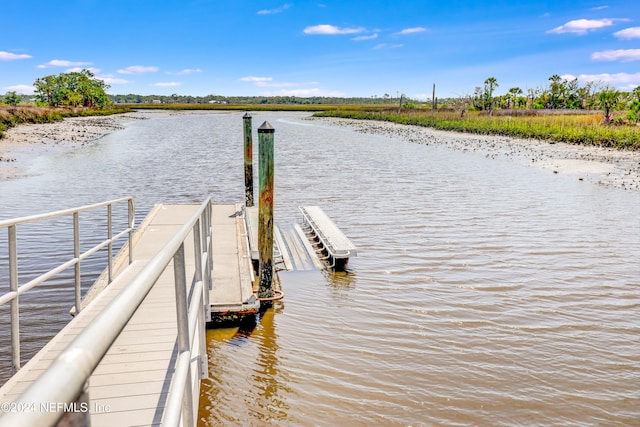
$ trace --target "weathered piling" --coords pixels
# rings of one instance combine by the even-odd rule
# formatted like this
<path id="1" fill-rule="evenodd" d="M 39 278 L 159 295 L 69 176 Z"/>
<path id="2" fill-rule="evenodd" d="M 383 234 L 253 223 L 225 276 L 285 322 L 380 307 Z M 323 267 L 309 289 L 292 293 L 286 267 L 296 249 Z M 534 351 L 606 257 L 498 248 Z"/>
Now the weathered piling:
<path id="1" fill-rule="evenodd" d="M 245 191 L 245 204 L 248 208 L 254 206 L 253 175 L 253 168 L 252 129 L 252 117 L 247 113 L 243 116 L 244 132 L 244 169 Z"/>
<path id="2" fill-rule="evenodd" d="M 258 298 L 272 298 L 274 295 L 273 280 L 273 239 L 274 178 L 274 135 L 275 129 L 266 121 L 258 128 L 259 150 L 259 185 L 258 230 L 259 270 L 259 281 Z"/>

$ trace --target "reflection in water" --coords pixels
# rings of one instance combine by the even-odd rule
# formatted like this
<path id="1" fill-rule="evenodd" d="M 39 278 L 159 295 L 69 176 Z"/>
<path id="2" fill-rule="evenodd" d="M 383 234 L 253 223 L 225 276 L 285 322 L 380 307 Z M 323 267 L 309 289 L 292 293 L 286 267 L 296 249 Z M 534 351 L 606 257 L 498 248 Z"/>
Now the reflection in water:
<path id="1" fill-rule="evenodd" d="M 272 306 L 255 317 L 247 319 L 244 324 L 237 328 L 209 330 L 207 334 L 209 362 L 209 379 L 202 382 L 199 418 L 199 426 L 224 425 L 231 423 L 238 425 L 252 424 L 258 421 L 260 425 L 279 425 L 287 419 L 290 408 L 283 396 L 291 391 L 284 376 L 280 372 L 279 351 L 274 316 L 284 310 L 284 304 L 277 302 Z M 230 376 L 222 367 L 231 363 L 245 375 L 244 380 L 239 381 L 238 372 Z M 230 347 L 237 359 L 233 361 L 226 360 Z M 236 348 L 242 351 L 236 353 Z"/>

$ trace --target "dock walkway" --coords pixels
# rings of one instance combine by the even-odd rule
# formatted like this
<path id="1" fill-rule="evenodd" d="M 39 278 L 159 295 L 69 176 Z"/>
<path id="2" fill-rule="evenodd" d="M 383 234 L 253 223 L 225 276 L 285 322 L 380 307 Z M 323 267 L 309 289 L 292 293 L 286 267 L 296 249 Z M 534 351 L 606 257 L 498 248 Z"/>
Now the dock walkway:
<path id="1" fill-rule="evenodd" d="M 162 422 L 178 354 L 178 347 L 173 263 L 170 263 L 91 376 L 89 382 L 89 409 L 92 426 L 157 426 Z M 167 243 L 198 209 L 200 205 L 158 205 L 148 215 L 133 240 L 133 263 L 123 268 L 111 283 L 98 293 L 68 325 L 0 389 L 0 403 L 13 402 L 45 371 L 65 348 L 127 285 Z M 212 306 L 221 301 L 228 303 L 233 300 L 225 299 L 224 289 L 235 286 L 250 274 L 241 260 L 249 258 L 248 249 L 243 245 L 237 217 L 238 205 L 216 205 L 212 211 L 213 256 L 217 265 L 213 272 L 213 289 L 210 293 Z M 196 414 L 200 387 L 199 375 L 206 371 L 206 362 L 194 356 L 191 363 L 193 397 Z M 193 245 L 187 240 L 185 247 L 185 262 L 187 277 L 191 277 L 195 269 Z M 238 292 L 252 294 L 250 280 L 248 290 L 239 288 Z M 36 410 L 42 410 L 42 402 L 34 402 Z M 197 337 L 193 346 L 199 346 Z M 234 239 L 237 244 L 229 245 Z M 45 402 L 52 405 L 58 402 Z M 194 354 L 200 354 L 199 348 Z"/>

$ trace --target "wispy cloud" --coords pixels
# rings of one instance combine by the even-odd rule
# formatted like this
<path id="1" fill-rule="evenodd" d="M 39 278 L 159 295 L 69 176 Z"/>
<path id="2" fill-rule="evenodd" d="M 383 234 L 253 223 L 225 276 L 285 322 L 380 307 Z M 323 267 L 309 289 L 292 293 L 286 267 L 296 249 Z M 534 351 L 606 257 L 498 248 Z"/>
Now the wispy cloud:
<path id="1" fill-rule="evenodd" d="M 591 10 L 595 10 L 594 11 L 607 9 L 610 6 L 604 5 L 600 6 L 599 6 L 591 8 Z"/>
<path id="2" fill-rule="evenodd" d="M 376 33 L 369 35 L 358 36 L 351 39 L 351 40 L 358 41 L 373 40 L 378 38 L 378 34 Z"/>
<path id="3" fill-rule="evenodd" d="M 379 43 L 381 44 L 377 44 L 373 49 L 377 50 L 380 49 L 394 49 L 401 48 L 405 45 L 401 44 L 397 44 Z"/>
<path id="4" fill-rule="evenodd" d="M 168 72 L 165 74 L 174 75 L 188 75 L 196 73 L 201 73 L 202 71 L 202 69 L 198 68 L 194 69 L 184 69 L 177 72 Z"/>
<path id="5" fill-rule="evenodd" d="M 90 71 L 94 74 L 96 74 L 100 72 L 101 70 L 97 68 L 91 67 L 74 67 L 66 70 L 66 72 L 80 72 L 84 70 L 86 70 Z"/>
<path id="6" fill-rule="evenodd" d="M 620 49 L 618 50 L 610 50 L 598 52 L 594 52 L 591 57 L 593 60 L 606 61 L 616 61 L 627 62 L 640 60 L 640 49 Z"/>
<path id="7" fill-rule="evenodd" d="M 276 14 L 281 13 L 292 7 L 292 5 L 290 4 L 285 4 L 275 9 L 266 9 L 260 10 L 256 13 L 260 15 Z"/>
<path id="8" fill-rule="evenodd" d="M 354 34 L 361 33 L 365 31 L 365 29 L 361 27 L 349 28 L 343 28 L 332 25 L 326 24 L 319 25 L 311 26 L 305 28 L 304 31 L 305 34 L 318 35 L 337 35 Z"/>
<path id="9" fill-rule="evenodd" d="M 566 33 L 572 33 L 580 35 L 584 35 L 591 31 L 614 25 L 615 21 L 629 21 L 625 19 L 612 18 L 614 19 L 605 18 L 596 20 L 588 19 L 579 19 L 570 21 L 564 24 L 546 32 L 549 33 L 561 34 Z"/>
<path id="10" fill-rule="evenodd" d="M 18 54 L 2 51 L 0 51 L 0 61 L 6 61 L 19 60 L 32 58 L 32 56 L 25 54 Z"/>
<path id="11" fill-rule="evenodd" d="M 126 68 L 118 70 L 116 71 L 120 74 L 140 74 L 145 73 L 156 72 L 160 69 L 156 66 L 146 66 L 137 65 L 133 66 L 130 66 Z"/>
<path id="12" fill-rule="evenodd" d="M 50 61 L 45 64 L 41 64 L 36 67 L 42 69 L 46 68 L 59 67 L 82 67 L 87 65 L 91 65 L 91 62 L 83 62 L 63 60 L 54 59 Z"/>
<path id="13" fill-rule="evenodd" d="M 35 88 L 33 86 L 29 85 L 24 85 L 18 84 L 20 85 L 14 85 L 6 87 L 7 92 L 8 91 L 14 91 L 18 93 L 31 95 L 35 92 Z"/>
<path id="14" fill-rule="evenodd" d="M 427 28 L 421 27 L 415 27 L 411 28 L 407 28 L 400 31 L 396 33 L 393 34 L 397 35 L 404 35 L 420 33 L 428 31 L 427 30 Z"/>
<path id="15" fill-rule="evenodd" d="M 240 81 L 245 82 L 253 83 L 258 86 L 263 84 L 263 86 L 267 84 L 273 80 L 271 77 L 263 77 L 251 76 L 247 76 L 239 79 Z"/>
<path id="16" fill-rule="evenodd" d="M 632 27 L 618 31 L 614 33 L 614 36 L 620 39 L 635 39 L 640 38 L 640 27 Z"/>
<path id="17" fill-rule="evenodd" d="M 334 97 L 343 97 L 346 95 L 339 91 L 326 90 L 318 88 L 308 88 L 304 89 L 299 89 L 283 90 L 279 91 L 279 95 L 286 96 L 311 97 L 311 96 Z"/>
<path id="18" fill-rule="evenodd" d="M 302 83 L 292 82 L 278 82 L 274 81 L 272 77 L 264 77 L 249 76 L 238 79 L 243 82 L 252 83 L 254 86 L 263 88 L 268 87 L 272 88 L 276 88 L 293 87 L 305 85 L 316 85 L 320 83 L 316 82 L 306 82 Z"/>
<path id="19" fill-rule="evenodd" d="M 103 75 L 96 75 L 96 79 L 103 80 L 106 84 L 111 85 L 117 85 L 133 83 L 131 81 L 113 76 L 112 74 L 105 74 Z"/>
<path id="20" fill-rule="evenodd" d="M 152 84 L 152 86 L 159 87 L 176 87 L 181 85 L 183 83 L 179 82 L 159 82 Z"/>
<path id="21" fill-rule="evenodd" d="M 628 85 L 631 84 L 635 85 L 640 84 L 640 72 L 636 73 L 617 73 L 611 74 L 607 73 L 597 74 L 582 74 L 578 76 L 567 75 L 567 77 L 573 78 L 577 78 L 580 82 L 600 82 L 608 84 L 624 84 Z"/>

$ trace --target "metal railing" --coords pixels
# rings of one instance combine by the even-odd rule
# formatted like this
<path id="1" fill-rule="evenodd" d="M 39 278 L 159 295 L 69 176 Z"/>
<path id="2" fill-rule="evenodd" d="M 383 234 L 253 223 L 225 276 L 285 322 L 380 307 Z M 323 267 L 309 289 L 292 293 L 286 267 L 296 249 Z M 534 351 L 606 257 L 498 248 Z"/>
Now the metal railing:
<path id="1" fill-rule="evenodd" d="M 197 420 L 197 397 L 194 401 L 191 367 L 194 347 L 199 346 L 198 362 L 199 378 L 207 377 L 206 329 L 204 320 L 210 320 L 208 297 L 212 284 L 212 271 L 211 200 L 206 200 L 189 220 L 160 251 L 114 299 L 96 317 L 65 349 L 51 365 L 20 397 L 16 402 L 17 407 L 33 402 L 62 402 L 72 406 L 74 402 L 88 402 L 88 379 L 169 264 L 173 261 L 177 316 L 178 345 L 174 375 L 167 398 L 163 419 L 164 426 L 178 426 L 182 418 L 182 426 L 194 426 Z M 0 427 L 17 425 L 38 427 L 55 424 L 65 414 L 60 412 L 35 411 L 6 413 L 0 419 Z M 185 255 L 185 240 L 193 233 L 195 269 L 191 285 L 187 287 Z"/>
<path id="2" fill-rule="evenodd" d="M 127 235 L 130 243 L 133 231 L 135 216 L 134 200 L 130 197 L 48 213 L 0 221 L 0 228 L 8 228 L 9 291 L 0 297 L 0 306 L 10 301 L 12 362 L 14 372 L 18 371 L 21 366 L 20 353 L 19 296 L 50 279 L 68 268 L 74 267 L 75 302 L 76 314 L 81 308 L 81 261 L 106 247 L 108 252 L 108 281 L 112 281 L 113 242 Z M 65 262 L 22 285 L 18 281 L 18 271 L 17 229 L 20 225 L 73 215 L 73 230 L 74 252 L 73 257 Z M 87 251 L 80 253 L 80 230 L 79 217 L 81 212 L 92 211 L 103 207 L 107 207 L 107 238 Z M 127 202 L 128 214 L 127 228 L 114 236 L 112 220 L 112 205 Z M 131 262 L 133 255 L 129 244 L 129 262 Z"/>

